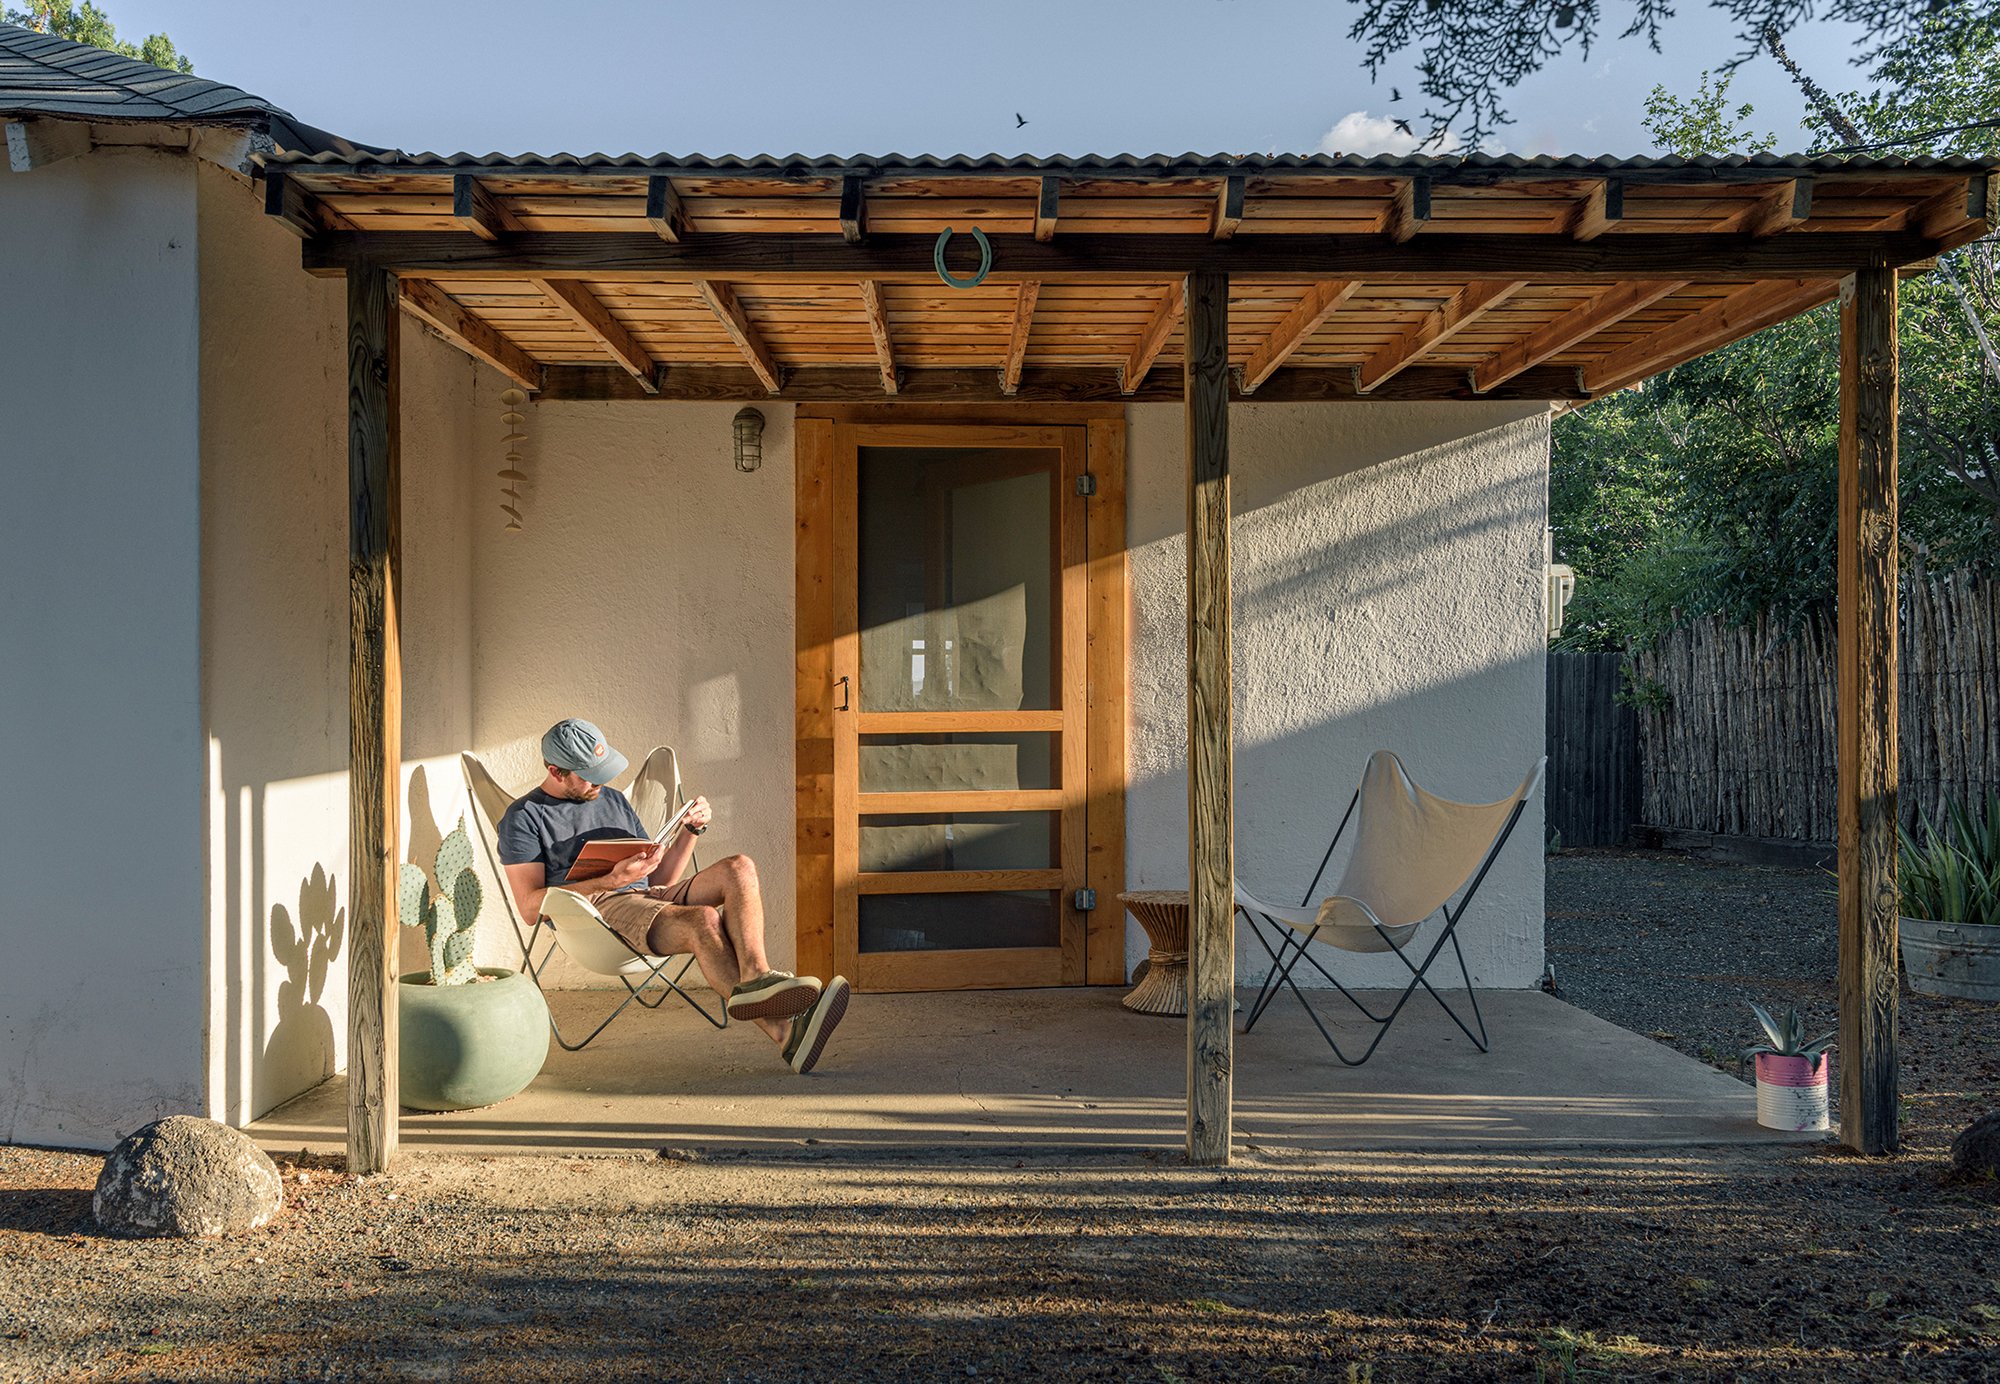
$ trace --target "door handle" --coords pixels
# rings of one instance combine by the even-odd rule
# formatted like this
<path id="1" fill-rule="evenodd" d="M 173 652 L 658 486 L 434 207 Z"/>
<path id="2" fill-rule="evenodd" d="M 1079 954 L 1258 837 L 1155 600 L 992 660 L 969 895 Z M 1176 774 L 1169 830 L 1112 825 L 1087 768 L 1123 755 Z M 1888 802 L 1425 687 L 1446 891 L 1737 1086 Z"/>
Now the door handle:
<path id="1" fill-rule="evenodd" d="M 850 679 L 845 675 L 836 680 L 840 690 L 841 699 L 836 711 L 849 711 L 849 689 Z"/>

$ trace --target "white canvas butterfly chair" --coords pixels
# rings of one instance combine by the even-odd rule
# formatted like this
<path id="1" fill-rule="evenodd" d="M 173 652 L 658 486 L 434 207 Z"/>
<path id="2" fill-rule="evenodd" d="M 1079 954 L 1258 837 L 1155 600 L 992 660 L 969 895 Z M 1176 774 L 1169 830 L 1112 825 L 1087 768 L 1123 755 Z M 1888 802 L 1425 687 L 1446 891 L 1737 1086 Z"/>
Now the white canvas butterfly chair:
<path id="1" fill-rule="evenodd" d="M 1456 936 L 1458 925 L 1541 780 L 1547 759 L 1540 759 L 1513 795 L 1492 804 L 1466 804 L 1434 796 L 1414 783 L 1393 751 L 1372 754 L 1356 791 L 1299 906 L 1268 904 L 1235 883 L 1235 903 L 1273 962 L 1243 1029 L 1247 1034 L 1283 985 L 1291 989 L 1341 1062 L 1358 1066 L 1372 1055 L 1398 1014 L 1419 987 L 1430 993 L 1481 1053 L 1488 1051 L 1487 1037 L 1472 981 Z M 1356 953 L 1394 953 L 1412 977 L 1386 1014 L 1377 1014 L 1306 950 L 1315 940 Z M 1357 1058 L 1345 1054 L 1291 974 L 1301 959 L 1310 964 L 1377 1029 L 1373 1039 Z M 1457 959 L 1477 1033 L 1427 980 L 1427 971 L 1448 943 Z M 1359 808 L 1356 844 L 1333 894 L 1314 907 L 1312 902 L 1339 840 Z M 1412 962 L 1406 949 L 1426 919 L 1441 911 L 1445 926 L 1419 962 Z M 1277 946 L 1264 934 L 1268 923 Z"/>
<path id="2" fill-rule="evenodd" d="M 501 884 L 500 892 L 523 953 L 523 968 L 540 988 L 543 974 L 557 947 L 572 961 L 593 974 L 616 977 L 628 992 L 624 1000 L 587 1035 L 573 1043 L 562 1034 L 550 1006 L 550 1027 L 560 1047 L 573 1052 L 588 1045 L 635 1000 L 646 1008 L 656 1008 L 675 993 L 715 1028 L 726 1027 L 726 1010 L 709 1011 L 681 985 L 694 961 L 692 954 L 656 956 L 639 951 L 607 924 L 585 897 L 559 887 L 548 890 L 541 910 L 554 935 L 537 960 L 534 949 L 539 933 L 522 918 L 499 856 L 497 833 L 499 820 L 518 795 L 506 792 L 476 756 L 467 752 L 461 758 L 479 836 L 488 861 Z M 649 752 L 627 795 L 648 831 L 657 831 L 683 800 L 675 751 L 662 745 Z M 648 996 L 657 981 L 660 992 Z"/>

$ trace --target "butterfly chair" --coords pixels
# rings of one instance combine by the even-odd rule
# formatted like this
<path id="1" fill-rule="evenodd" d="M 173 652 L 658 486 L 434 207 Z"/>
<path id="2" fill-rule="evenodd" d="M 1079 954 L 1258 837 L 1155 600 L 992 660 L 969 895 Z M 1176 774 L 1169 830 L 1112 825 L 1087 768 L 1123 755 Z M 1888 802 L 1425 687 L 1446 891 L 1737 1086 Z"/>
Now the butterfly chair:
<path id="1" fill-rule="evenodd" d="M 550 1026 L 559 1045 L 568 1052 L 584 1048 L 635 1001 L 651 1010 L 676 994 L 715 1028 L 726 1027 L 726 1013 L 720 1003 L 713 1014 L 683 988 L 682 982 L 694 960 L 693 955 L 655 956 L 639 951 L 608 925 L 585 897 L 560 887 L 548 889 L 542 907 L 543 921 L 551 925 L 552 937 L 536 959 L 537 930 L 523 919 L 499 856 L 497 829 L 500 818 L 518 795 L 504 790 L 478 758 L 466 752 L 461 757 L 478 832 L 523 953 L 523 968 L 540 988 L 545 969 L 557 949 L 589 973 L 617 978 L 629 993 L 590 1033 L 574 1043 L 564 1036 L 550 1008 Z M 657 831 L 684 799 L 674 750 L 663 746 L 650 751 L 627 795 L 648 831 Z M 648 996 L 657 982 L 659 993 Z"/>
<path id="2" fill-rule="evenodd" d="M 1540 760 L 1513 795 L 1491 804 L 1464 804 L 1432 795 L 1413 783 L 1396 754 L 1384 749 L 1373 754 L 1299 907 L 1263 902 L 1236 882 L 1235 904 L 1273 963 L 1243 1028 L 1247 1034 L 1282 986 L 1292 990 L 1341 1063 L 1355 1067 L 1368 1060 L 1417 988 L 1427 990 L 1482 1054 L 1490 1049 L 1473 985 L 1457 939 L 1458 925 L 1541 780 L 1547 759 Z M 1394 953 L 1411 977 L 1386 1014 L 1377 1014 L 1307 951 L 1315 940 L 1356 953 Z M 1292 976 L 1301 959 L 1311 965 L 1377 1029 L 1373 1039 L 1357 1058 L 1344 1052 Z M 1430 983 L 1426 974 L 1448 943 L 1457 960 L 1477 1033 Z M 1359 811 L 1356 843 L 1335 891 L 1315 908 L 1311 903 L 1345 829 Z M 1412 962 L 1410 943 L 1426 919 L 1441 910 L 1445 926 L 1419 962 Z M 1268 924 L 1277 945 L 1264 935 Z"/>

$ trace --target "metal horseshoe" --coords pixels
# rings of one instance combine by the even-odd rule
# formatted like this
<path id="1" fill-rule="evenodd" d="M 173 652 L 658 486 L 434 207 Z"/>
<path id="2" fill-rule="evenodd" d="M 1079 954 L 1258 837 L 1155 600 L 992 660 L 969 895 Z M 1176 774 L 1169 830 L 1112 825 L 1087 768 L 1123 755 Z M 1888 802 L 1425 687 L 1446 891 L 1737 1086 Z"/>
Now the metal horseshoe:
<path id="1" fill-rule="evenodd" d="M 946 267 L 945 254 L 947 246 L 955 232 L 949 226 L 941 232 L 934 246 L 934 267 L 939 277 L 947 286 L 957 289 L 969 289 L 977 286 L 985 280 L 992 267 L 993 257 L 990 241 L 976 225 L 970 232 L 979 246 L 980 262 L 976 273 L 966 278 L 955 277 Z"/>

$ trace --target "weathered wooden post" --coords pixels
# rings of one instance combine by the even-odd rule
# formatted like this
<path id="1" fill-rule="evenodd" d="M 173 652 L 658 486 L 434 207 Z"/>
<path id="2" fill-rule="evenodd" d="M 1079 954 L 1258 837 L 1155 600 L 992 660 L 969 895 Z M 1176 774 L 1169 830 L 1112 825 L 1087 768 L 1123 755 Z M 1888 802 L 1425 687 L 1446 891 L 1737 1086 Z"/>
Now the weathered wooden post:
<path id="1" fill-rule="evenodd" d="M 1897 557 L 1897 278 L 1893 268 L 1871 265 L 1842 283 L 1837 608 L 1837 710 L 1840 993 L 1840 1123 L 1842 1142 L 1862 1153 L 1893 1152 L 1899 1147 L 1898 1109 L 1897 668 L 1898 570 Z"/>
<path id="2" fill-rule="evenodd" d="M 394 972 L 401 738 L 401 678 L 398 619 L 400 536 L 398 285 L 394 275 L 372 264 L 348 270 L 348 403 L 350 483 L 350 815 L 348 1116 L 348 1171 L 363 1174 L 385 1170 L 396 1150 L 398 1106 L 397 995 Z"/>
<path id="3" fill-rule="evenodd" d="M 1231 700 L 1227 312 L 1228 276 L 1223 272 L 1200 269 L 1185 280 L 1184 367 L 1188 509 L 1188 738 L 1190 950 L 1188 1025 L 1188 1158 L 1196 1164 L 1227 1164 L 1231 1143 L 1232 1017 L 1234 995 L 1232 731 Z"/>

